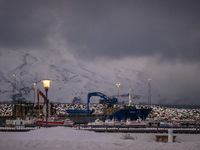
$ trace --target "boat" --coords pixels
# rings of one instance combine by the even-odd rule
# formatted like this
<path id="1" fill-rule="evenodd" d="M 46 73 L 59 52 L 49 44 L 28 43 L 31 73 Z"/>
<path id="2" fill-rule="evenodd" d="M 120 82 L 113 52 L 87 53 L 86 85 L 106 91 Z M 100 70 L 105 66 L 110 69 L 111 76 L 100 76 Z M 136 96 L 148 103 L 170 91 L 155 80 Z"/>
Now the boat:
<path id="1" fill-rule="evenodd" d="M 88 125 L 89 126 L 104 126 L 105 123 L 101 120 L 99 118 L 97 119 L 93 122 L 89 122 Z"/>
<path id="2" fill-rule="evenodd" d="M 118 121 L 124 120 L 122 119 L 126 120 L 128 118 L 132 119 L 130 120 L 135 120 L 139 117 L 143 120 L 145 120 L 148 115 L 151 111 L 153 109 L 149 108 L 143 108 L 139 109 L 132 105 L 127 105 L 129 106 L 124 105 L 120 107 L 112 107 L 117 103 L 117 99 L 115 98 L 111 98 L 107 96 L 102 93 L 98 92 L 91 92 L 93 93 L 88 93 L 87 104 L 87 110 L 66 110 L 67 116 L 69 118 L 75 122 L 76 123 L 87 123 L 91 121 L 91 120 L 95 120 L 98 115 L 97 114 L 93 114 L 94 112 L 92 109 L 91 111 L 89 107 L 90 105 L 90 98 L 93 96 L 98 96 L 102 99 L 99 100 L 100 104 L 103 104 L 104 107 L 102 112 L 104 113 L 99 114 L 99 118 L 101 117 L 102 120 L 106 120 L 108 117 L 111 121 L 114 116 Z"/>
<path id="3" fill-rule="evenodd" d="M 69 114 L 66 116 L 76 123 L 80 123 L 84 124 L 93 121 L 95 121 L 95 119 L 100 118 L 103 120 L 106 120 L 108 117 L 111 121 L 114 116 L 118 121 L 127 120 L 125 119 L 130 118 L 132 120 L 137 120 L 138 117 L 142 118 L 142 120 L 145 120 L 148 115 L 151 111 L 153 109 L 149 109 L 143 108 L 139 109 L 134 106 L 123 106 L 125 107 L 117 108 L 103 108 L 103 111 L 105 111 L 101 114 L 90 114 L 84 113 L 86 114 L 77 113 L 80 111 L 78 110 L 67 110 L 65 111 Z"/>
<path id="4" fill-rule="evenodd" d="M 24 119 L 20 118 L 15 119 L 17 120 L 6 119 L 6 126 L 22 126 L 26 127 L 25 126 L 27 127 L 30 126 L 28 127 L 35 126 L 36 121 L 35 118 L 30 118 L 32 119 L 28 118 Z"/>
<path id="5" fill-rule="evenodd" d="M 53 118 L 48 118 L 48 120 L 46 123 L 46 119 L 40 120 L 42 119 L 37 120 L 36 123 L 38 125 L 46 125 L 46 124 L 50 126 L 53 126 L 64 125 L 65 121 L 61 120 L 60 122 L 60 120 L 56 120 Z"/>
<path id="6" fill-rule="evenodd" d="M 180 127 L 181 126 L 180 122 L 174 121 L 161 121 L 160 123 L 160 127 Z"/>
<path id="7" fill-rule="evenodd" d="M 108 126 L 114 126 L 114 122 L 108 118 L 108 119 L 105 120 L 105 125 Z"/>
<path id="8" fill-rule="evenodd" d="M 147 125 L 148 124 L 144 121 L 140 119 L 138 119 L 135 121 L 133 121 L 129 118 L 127 118 L 125 125 L 125 126 L 134 127 L 146 127 Z"/>
<path id="9" fill-rule="evenodd" d="M 180 127 L 181 125 L 182 124 L 178 121 L 174 121 L 172 123 L 174 128 L 175 127 Z"/>
<path id="10" fill-rule="evenodd" d="M 121 123 L 117 118 L 113 117 L 112 120 L 108 118 L 108 119 L 105 120 L 105 126 L 120 126 L 121 124 Z"/>
<path id="11" fill-rule="evenodd" d="M 67 118 L 66 120 L 65 118 L 64 125 L 67 126 L 71 126 L 75 123 L 73 121 Z"/>

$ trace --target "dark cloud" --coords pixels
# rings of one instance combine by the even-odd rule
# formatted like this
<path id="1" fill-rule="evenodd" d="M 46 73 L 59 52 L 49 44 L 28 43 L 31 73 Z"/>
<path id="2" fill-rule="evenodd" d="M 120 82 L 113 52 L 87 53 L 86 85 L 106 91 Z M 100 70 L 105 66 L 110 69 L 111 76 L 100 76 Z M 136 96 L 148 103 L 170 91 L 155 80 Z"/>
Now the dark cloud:
<path id="1" fill-rule="evenodd" d="M 0 43 L 1 47 L 4 47 L 14 49 L 25 48 L 27 49 L 47 47 L 47 41 L 50 30 L 50 28 L 54 26 L 54 19 L 53 17 L 49 17 L 51 14 L 51 12 L 48 13 L 45 9 L 44 5 L 40 7 L 40 4 L 35 1 L 36 2 L 26 1 L 2 1 L 0 4 L 0 23 L 1 21 L 0 28 Z"/>
<path id="2" fill-rule="evenodd" d="M 1 47 L 12 48 L 16 49 L 20 48 L 33 49 L 31 48 L 41 49 L 48 47 L 50 43 L 49 39 L 56 34 L 60 35 L 59 37 L 67 43 L 71 52 L 76 55 L 84 59 L 90 59 L 98 57 L 118 58 L 130 56 L 146 56 L 161 55 L 163 59 L 177 59 L 193 61 L 200 61 L 200 20 L 199 22 L 200 14 L 200 1 L 196 0 L 189 1 L 179 0 L 168 1 L 160 0 L 149 1 L 147 0 L 102 0 L 86 0 L 82 1 L 78 0 L 38 1 L 37 0 L 31 1 L 24 0 L 14 1 L 9 1 L 5 0 L 0 2 L 0 43 Z"/>
<path id="3" fill-rule="evenodd" d="M 199 27 L 200 23 L 198 19 L 200 14 L 196 4 L 189 3 L 185 4 L 183 1 L 179 2 L 165 2 L 161 1 L 156 3 L 152 2 L 148 2 L 144 3 L 143 1 L 131 2 L 126 3 L 115 3 L 108 6 L 103 5 L 97 6 L 95 10 L 88 8 L 87 13 L 79 12 L 74 19 L 66 23 L 65 27 L 72 26 L 71 23 L 74 24 L 72 28 L 66 28 L 63 33 L 63 38 L 64 36 L 72 47 L 72 50 L 84 57 L 106 56 L 110 57 L 137 56 L 148 56 L 156 54 L 159 54 L 167 58 L 177 58 L 193 60 L 199 60 L 199 49 L 200 45 L 198 41 L 200 37 L 199 32 L 200 28 Z"/>

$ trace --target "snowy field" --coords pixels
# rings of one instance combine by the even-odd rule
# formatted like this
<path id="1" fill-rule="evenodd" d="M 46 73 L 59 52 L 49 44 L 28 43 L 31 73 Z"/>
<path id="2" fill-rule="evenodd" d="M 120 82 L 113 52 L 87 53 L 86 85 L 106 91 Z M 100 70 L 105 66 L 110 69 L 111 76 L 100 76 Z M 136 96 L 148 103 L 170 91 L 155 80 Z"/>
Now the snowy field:
<path id="1" fill-rule="evenodd" d="M 43 128 L 36 130 L 28 132 L 0 132 L 0 150 L 26 150 L 24 149 L 31 150 L 40 150 L 44 149 L 53 150 L 86 150 L 127 150 L 200 150 L 200 134 L 177 134 L 176 143 L 171 143 L 155 142 L 155 134 L 141 134 L 129 133 L 135 139 L 133 140 L 130 139 L 124 140 L 120 138 L 125 134 L 123 133 L 97 133 L 88 131 L 74 130 L 73 128 L 61 127 L 55 127 L 51 128 Z"/>

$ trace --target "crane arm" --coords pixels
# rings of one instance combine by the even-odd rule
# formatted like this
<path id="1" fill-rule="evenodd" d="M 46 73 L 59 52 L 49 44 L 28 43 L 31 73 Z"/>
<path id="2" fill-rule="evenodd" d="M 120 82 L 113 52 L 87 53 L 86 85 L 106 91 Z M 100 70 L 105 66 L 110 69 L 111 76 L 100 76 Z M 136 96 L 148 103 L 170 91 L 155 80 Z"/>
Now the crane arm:
<path id="1" fill-rule="evenodd" d="M 104 94 L 100 92 L 91 92 L 93 93 L 88 93 L 87 104 L 87 112 L 89 115 L 89 110 L 90 98 L 93 96 L 98 96 L 102 98 L 104 102 L 109 103 L 117 103 L 117 99 L 116 98 L 110 99 Z"/>
<path id="2" fill-rule="evenodd" d="M 46 102 L 46 97 L 39 89 L 38 87 L 37 91 L 37 95 L 38 105 L 39 107 L 39 95 L 41 95 L 42 96 L 44 100 L 44 105 Z"/>

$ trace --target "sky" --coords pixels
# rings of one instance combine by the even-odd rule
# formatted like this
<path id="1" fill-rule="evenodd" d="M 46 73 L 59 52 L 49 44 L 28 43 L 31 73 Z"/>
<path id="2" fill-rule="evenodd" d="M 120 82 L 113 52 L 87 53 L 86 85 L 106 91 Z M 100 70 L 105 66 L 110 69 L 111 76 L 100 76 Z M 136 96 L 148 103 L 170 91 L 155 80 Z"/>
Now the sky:
<path id="1" fill-rule="evenodd" d="M 50 0 L 17 0 L 0 0 L 0 53 L 1 57 L 5 52 L 13 53 L 16 52 L 29 52 L 46 53 L 54 51 L 59 47 L 61 54 L 64 53 L 84 62 L 91 65 L 96 65 L 92 62 L 103 62 L 112 63 L 116 62 L 121 65 L 125 66 L 129 64 L 135 63 L 134 69 L 142 71 L 148 74 L 152 79 L 152 86 L 156 84 L 159 95 L 168 95 L 173 97 L 173 103 L 177 103 L 181 104 L 183 101 L 188 104 L 200 104 L 200 81 L 199 77 L 200 69 L 200 8 L 200 1 L 198 0 L 109 0 L 58 0 L 54 1 Z M 13 59 L 9 58 L 8 62 Z M 57 54 L 55 51 L 55 58 Z M 166 101 L 162 99 L 159 101 Z"/>

